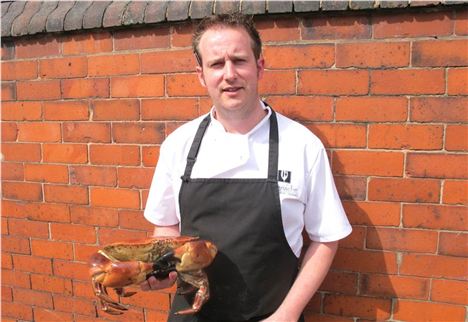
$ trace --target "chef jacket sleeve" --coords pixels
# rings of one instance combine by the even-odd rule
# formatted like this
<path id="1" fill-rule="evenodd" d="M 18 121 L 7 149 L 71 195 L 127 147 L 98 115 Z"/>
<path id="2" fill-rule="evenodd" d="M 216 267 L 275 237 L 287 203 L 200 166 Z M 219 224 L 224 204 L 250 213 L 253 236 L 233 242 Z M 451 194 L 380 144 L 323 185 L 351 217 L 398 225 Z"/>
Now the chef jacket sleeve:
<path id="1" fill-rule="evenodd" d="M 352 230 L 343 208 L 338 194 L 335 185 L 325 148 L 322 147 L 319 151 L 310 171 L 309 172 L 309 177 L 307 181 L 309 183 L 308 200 L 305 209 L 305 228 L 311 240 L 322 242 L 329 242 L 338 240 L 343 238 L 350 234 Z"/>
<path id="2" fill-rule="evenodd" d="M 159 159 L 154 173 L 144 213 L 144 217 L 153 224 L 160 226 L 168 226 L 178 224 L 179 220 L 176 213 L 176 199 L 172 179 L 172 164 L 170 161 L 170 154 L 168 145 L 164 142 L 161 146 Z"/>

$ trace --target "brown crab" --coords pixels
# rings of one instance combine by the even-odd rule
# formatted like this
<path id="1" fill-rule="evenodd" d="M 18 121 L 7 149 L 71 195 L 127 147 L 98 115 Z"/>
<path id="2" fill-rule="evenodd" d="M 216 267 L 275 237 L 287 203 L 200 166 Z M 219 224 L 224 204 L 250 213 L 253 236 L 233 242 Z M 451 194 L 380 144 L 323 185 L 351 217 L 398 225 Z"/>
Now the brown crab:
<path id="1" fill-rule="evenodd" d="M 172 271 L 177 271 L 179 280 L 184 284 L 184 288 L 178 288 L 177 292 L 184 294 L 197 290 L 192 307 L 177 312 L 176 314 L 192 314 L 198 312 L 202 306 L 209 298 L 209 286 L 207 277 L 203 269 L 211 264 L 217 252 L 217 247 L 212 243 L 195 237 L 181 236 L 179 237 L 155 237 L 137 241 L 132 241 L 109 244 L 91 256 L 90 261 L 90 274 L 95 295 L 99 298 L 102 310 L 110 314 L 121 314 L 129 308 L 110 297 L 107 291 L 107 287 L 112 287 L 120 297 L 131 296 L 137 292 L 125 291 L 125 287 L 137 287 L 149 277 L 165 278 Z"/>

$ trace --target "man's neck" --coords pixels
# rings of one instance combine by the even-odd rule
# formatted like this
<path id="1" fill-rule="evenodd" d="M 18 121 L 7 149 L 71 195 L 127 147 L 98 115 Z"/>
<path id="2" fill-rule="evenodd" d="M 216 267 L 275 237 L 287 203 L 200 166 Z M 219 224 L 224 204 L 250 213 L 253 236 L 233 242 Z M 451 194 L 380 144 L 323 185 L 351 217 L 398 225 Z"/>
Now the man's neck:
<path id="1" fill-rule="evenodd" d="M 245 134 L 249 132 L 268 114 L 268 110 L 264 109 L 262 105 L 259 100 L 259 104 L 252 110 L 247 113 L 227 112 L 229 113 L 219 113 L 215 107 L 214 112 L 214 117 L 222 124 L 226 131 L 230 133 Z"/>

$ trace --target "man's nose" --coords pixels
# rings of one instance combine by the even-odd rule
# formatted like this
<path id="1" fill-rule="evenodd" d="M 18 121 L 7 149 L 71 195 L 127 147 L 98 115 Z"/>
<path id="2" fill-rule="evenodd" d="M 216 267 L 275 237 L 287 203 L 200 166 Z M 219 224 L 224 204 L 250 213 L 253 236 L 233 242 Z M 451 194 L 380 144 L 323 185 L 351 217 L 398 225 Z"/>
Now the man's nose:
<path id="1" fill-rule="evenodd" d="M 225 79 L 229 80 L 230 79 L 235 79 L 237 75 L 236 69 L 234 64 L 230 61 L 226 61 L 224 68 L 225 67 L 224 75 Z"/>

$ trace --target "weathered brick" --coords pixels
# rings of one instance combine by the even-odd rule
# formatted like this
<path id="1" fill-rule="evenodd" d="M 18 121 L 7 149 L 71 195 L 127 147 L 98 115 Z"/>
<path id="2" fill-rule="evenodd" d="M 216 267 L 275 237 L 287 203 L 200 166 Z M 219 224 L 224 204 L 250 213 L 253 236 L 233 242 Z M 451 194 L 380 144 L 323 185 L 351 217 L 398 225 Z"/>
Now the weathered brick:
<path id="1" fill-rule="evenodd" d="M 93 1 L 75 1 L 73 6 L 70 10 L 66 15 L 64 20 L 63 27 L 65 31 L 81 29 L 83 26 L 83 18 L 86 11 L 91 5 Z"/>
<path id="2" fill-rule="evenodd" d="M 468 50 L 468 40 L 445 40 L 443 41 L 439 40 L 419 41 L 413 43 L 412 50 L 412 66 L 428 66 L 432 67 L 447 66 L 468 66 L 468 58 L 465 54 Z"/>
<path id="3" fill-rule="evenodd" d="M 247 1 L 241 2 L 241 11 L 242 13 L 247 15 L 264 14 L 266 11 L 266 1 L 264 0 L 261 0 L 257 1 Z"/>
<path id="4" fill-rule="evenodd" d="M 350 1 L 322 1 L 321 4 L 321 9 L 325 11 L 337 11 L 344 10 L 348 9 L 348 2 Z"/>
<path id="5" fill-rule="evenodd" d="M 169 31 L 167 27 L 154 27 L 150 29 L 146 28 L 140 29 L 135 29 L 116 31 L 113 36 L 114 36 L 114 46 L 115 50 L 141 49 L 145 49 L 150 48 L 150 49 L 159 48 L 166 48 L 170 46 L 170 35 Z M 157 1 L 156 3 L 161 3 Z"/>
<path id="6" fill-rule="evenodd" d="M 290 41 L 299 40 L 301 36 L 301 33 L 299 25 L 299 20 L 295 19 L 278 18 L 273 20 L 263 17 L 255 20 L 255 24 L 263 42 Z"/>
<path id="7" fill-rule="evenodd" d="M 392 178 L 372 178 L 369 183 L 368 199 L 374 201 L 386 201 L 417 202 L 421 203 L 434 202 L 439 202 L 440 184 L 439 180 L 420 179 Z"/>
<path id="8" fill-rule="evenodd" d="M 448 80 L 447 78 L 448 87 L 447 91 L 449 95 L 468 95 L 468 68 L 450 68 L 448 71 Z"/>
<path id="9" fill-rule="evenodd" d="M 166 1 L 150 1 L 147 6 L 145 10 L 144 22 L 147 23 L 155 23 L 163 21 L 166 19 L 166 9 L 167 11 L 168 2 Z"/>
<path id="10" fill-rule="evenodd" d="M 46 23 L 46 28 L 47 32 L 54 32 L 63 31 L 64 29 L 64 21 L 65 17 L 74 4 L 74 2 L 70 1 L 59 1 L 57 8 L 48 16 Z"/>
<path id="11" fill-rule="evenodd" d="M 304 18 L 302 30 L 302 39 L 306 40 L 321 39 L 319 40 L 328 39 L 362 39 L 371 38 L 371 27 L 370 16 L 363 14 L 365 15 L 353 15 L 335 16 L 331 15 L 321 16 L 315 16 L 311 18 Z"/>
<path id="12" fill-rule="evenodd" d="M 102 27 L 103 16 L 106 9 L 113 1 L 92 1 L 92 3 L 87 9 L 84 14 L 82 26 L 85 29 L 89 29 Z"/>
<path id="13" fill-rule="evenodd" d="M 441 279 L 434 279 L 432 282 L 431 296 L 431 300 L 438 302 L 442 302 L 456 304 L 465 305 L 466 301 L 466 296 L 465 298 L 466 290 L 466 281 L 460 281 Z M 468 241 L 465 238 L 465 246 Z"/>
<path id="14" fill-rule="evenodd" d="M 364 274 L 362 278 L 360 286 L 361 290 L 361 294 L 370 296 L 385 297 L 391 297 L 396 295 L 400 298 L 404 298 L 419 299 L 423 300 L 428 299 L 430 287 L 428 279 L 423 278 L 400 276 L 369 274 Z"/>
<path id="15" fill-rule="evenodd" d="M 410 99 L 410 120 L 418 122 L 442 122 L 449 123 L 468 122 L 468 98 L 462 97 L 415 97 Z"/>
<path id="16" fill-rule="evenodd" d="M 160 75 L 142 75 L 138 76 L 116 77 L 112 78 L 110 86 L 111 97 L 143 97 L 164 96 L 164 77 Z"/>
<path id="17" fill-rule="evenodd" d="M 466 171 L 466 166 L 468 163 L 468 154 L 447 154 L 415 153 L 408 153 L 406 161 L 406 172 L 410 177 L 438 178 L 466 179 L 468 175 Z"/>
<path id="18" fill-rule="evenodd" d="M 403 67 L 409 65 L 410 49 L 410 42 L 369 42 L 367 43 L 345 43 L 336 45 L 336 67 L 343 67 L 376 68 L 385 67 Z"/>
<path id="19" fill-rule="evenodd" d="M 374 122 L 402 122 L 407 121 L 408 99 L 404 97 L 389 97 L 381 96 L 377 97 L 368 96 L 364 97 L 338 97 L 335 109 L 335 117 L 337 121 L 351 121 Z"/>
<path id="20" fill-rule="evenodd" d="M 64 122 L 63 125 L 63 142 L 90 143 L 110 143 L 111 139 L 111 133 L 110 124 L 103 123 L 81 122 Z"/>
<path id="21" fill-rule="evenodd" d="M 265 71 L 262 81 L 259 84 L 258 90 L 261 95 L 278 94 L 294 94 L 296 90 L 295 81 L 296 83 L 296 76 L 294 72 L 289 70 L 284 71 Z"/>
<path id="22" fill-rule="evenodd" d="M 213 13 L 213 5 L 214 1 L 191 1 L 190 8 L 190 18 L 193 19 L 200 19 L 210 15 Z"/>
<path id="23" fill-rule="evenodd" d="M 87 146 L 83 144 L 65 144 L 43 144 L 43 160 L 47 162 L 62 163 L 77 163 L 79 164 L 88 162 Z"/>
<path id="24" fill-rule="evenodd" d="M 185 120 L 187 121 L 196 118 L 198 115 L 198 102 L 196 99 L 188 98 L 183 98 L 171 99 L 165 98 L 163 99 L 146 99 L 141 101 L 142 106 L 141 109 L 141 118 L 144 120 L 152 120 L 156 121 L 169 120 Z"/>
<path id="25" fill-rule="evenodd" d="M 427 36 L 433 37 L 450 35 L 452 33 L 453 23 L 451 16 L 451 12 L 441 10 L 436 12 L 414 11 L 403 13 L 396 15 L 389 13 L 380 14 L 378 13 L 374 14 L 373 19 L 373 34 L 374 38 L 416 37 Z"/>
<path id="26" fill-rule="evenodd" d="M 139 147 L 135 145 L 117 145 L 90 145 L 90 160 L 91 164 L 96 165 L 121 165 L 134 166 L 139 165 L 140 162 Z"/>
<path id="27" fill-rule="evenodd" d="M 321 124 L 319 123 L 315 124 L 307 124 L 306 127 L 310 129 L 323 143 L 327 148 L 339 147 L 340 148 L 355 148 L 359 147 L 364 148 L 366 143 L 366 127 L 362 125 L 344 124 Z"/>
<path id="28" fill-rule="evenodd" d="M 443 204 L 461 204 L 468 205 L 468 183 L 466 180 L 454 181 L 445 180 L 444 184 L 443 193 Z"/>
<path id="29" fill-rule="evenodd" d="M 17 98 L 20 100 L 52 100 L 61 98 L 60 81 L 58 80 L 39 80 L 37 81 L 27 81 L 17 82 Z"/>
<path id="30" fill-rule="evenodd" d="M 119 26 L 121 25 L 122 18 L 124 13 L 127 6 L 130 1 L 113 1 L 105 10 L 102 22 L 102 26 L 104 27 L 108 27 Z"/>
<path id="31" fill-rule="evenodd" d="M 376 124 L 370 124 L 368 131 L 368 148 L 396 149 L 425 150 L 440 150 L 443 145 L 444 127 L 439 125 L 422 125 Z"/>
<path id="32" fill-rule="evenodd" d="M 331 67 L 334 63 L 334 58 L 335 54 L 333 45 L 308 45 L 300 46 L 294 45 L 296 46 L 268 46 L 264 48 L 263 53 L 265 60 L 265 68 L 269 69 L 300 68 L 316 67 L 319 68 Z"/>
<path id="33" fill-rule="evenodd" d="M 299 70 L 298 91 L 299 94 L 339 95 L 346 95 L 367 94 L 369 90 L 369 74 L 367 71 L 355 70 Z"/>
<path id="34" fill-rule="evenodd" d="M 127 54 L 123 55 L 103 55 L 91 57 L 88 58 L 88 72 L 89 76 L 93 77 L 100 76 L 123 75 L 135 74 L 139 73 L 140 69 L 139 55 L 133 54 Z"/>
<path id="35" fill-rule="evenodd" d="M 34 34 L 46 31 L 46 24 L 48 16 L 55 10 L 59 2 L 60 1 L 45 1 L 47 2 L 42 3 L 40 10 L 32 17 L 29 23 L 28 28 L 28 33 L 30 34 Z"/>
<path id="36" fill-rule="evenodd" d="M 41 2 L 31 1 L 32 2 L 27 2 L 22 13 L 13 21 L 11 28 L 11 36 L 20 36 L 28 34 L 28 26 L 31 19 L 40 9 L 42 4 Z M 4 28 L 2 24 L 2 29 Z M 2 20 L 6 18 L 2 18 Z"/>
<path id="37" fill-rule="evenodd" d="M 21 38 L 15 42 L 16 58 L 33 58 L 47 56 L 55 56 L 59 54 L 60 50 L 60 44 L 57 38 L 50 35 L 47 35 L 40 38 Z"/>
<path id="38" fill-rule="evenodd" d="M 38 74 L 37 61 L 33 60 L 24 60 L 22 61 L 12 61 L 2 62 L 1 66 L 2 70 L 1 77 L 3 81 L 16 80 L 27 80 L 36 79 Z"/>
<path id="39" fill-rule="evenodd" d="M 291 96 L 271 96 L 266 100 L 274 109 L 276 111 L 298 121 L 331 121 L 333 118 L 333 100 L 331 97 L 309 96 L 298 96 L 295 95 Z"/>
<path id="40" fill-rule="evenodd" d="M 112 134 L 113 142 L 120 143 L 150 144 L 157 144 L 161 143 L 164 139 L 164 123 L 160 122 L 156 122 L 152 123 L 148 122 L 141 122 L 137 124 L 122 123 L 120 124 L 114 124 L 112 128 Z"/>
<path id="41" fill-rule="evenodd" d="M 403 227 L 412 228 L 417 228 L 441 230 L 460 230 L 460 228 L 465 226 L 466 209 L 462 206 L 427 205 L 409 205 L 403 205 L 403 219 L 402 221 Z"/>
<path id="42" fill-rule="evenodd" d="M 39 61 L 39 71 L 41 78 L 68 78 L 83 77 L 87 76 L 87 61 L 86 57 L 69 57 L 65 58 L 45 59 Z"/>
<path id="43" fill-rule="evenodd" d="M 8 8 L 8 10 L 5 15 L 2 15 L 1 29 L 1 35 L 2 37 L 11 35 L 11 29 L 15 19 L 22 13 L 26 5 L 26 2 L 18 1 L 16 1 L 11 4 Z"/>
<path id="44" fill-rule="evenodd" d="M 65 79 L 61 81 L 61 85 L 63 98 L 78 98 L 109 97 L 109 79 L 105 78 L 78 78 L 76 79 Z"/>
<path id="45" fill-rule="evenodd" d="M 354 175 L 390 176 L 401 176 L 403 172 L 404 156 L 402 153 L 394 152 L 359 151 L 358 151 L 334 151 L 332 159 L 332 166 L 333 172 L 337 174 Z"/>
<path id="46" fill-rule="evenodd" d="M 368 228 L 366 238 L 366 249 L 374 249 L 394 251 L 399 251 L 417 253 L 431 253 L 435 254 L 437 250 L 438 238 L 438 232 L 434 231 L 419 230 L 392 228 Z"/>
<path id="47" fill-rule="evenodd" d="M 195 72 L 196 61 L 194 56 L 191 50 L 175 50 L 177 51 L 172 51 L 145 53 L 141 53 L 141 69 L 142 73 L 162 73 L 185 72 Z"/>
<path id="48" fill-rule="evenodd" d="M 93 32 L 95 33 L 90 33 L 66 35 L 62 40 L 62 51 L 63 55 L 67 55 L 86 54 L 111 52 L 113 49 L 112 38 L 109 32 Z M 86 3 L 86 1 L 79 1 L 75 3 Z"/>
<path id="49" fill-rule="evenodd" d="M 468 256 L 468 250 L 466 246 L 468 242 L 468 233 L 459 233 L 441 232 L 440 237 L 438 251 L 439 254 L 450 256 L 455 256 L 464 257 Z"/>
<path id="50" fill-rule="evenodd" d="M 91 194 L 91 205 L 98 207 L 120 208 L 133 209 L 140 209 L 140 201 L 139 192 L 135 190 L 131 189 L 119 189 L 97 188 L 92 188 L 90 192 Z"/>
<path id="51" fill-rule="evenodd" d="M 406 70 L 379 70 L 371 71 L 371 75 L 370 90 L 372 94 L 385 94 L 389 95 L 408 94 L 443 94 L 445 91 L 445 71 L 442 69 L 408 69 Z"/>
<path id="52" fill-rule="evenodd" d="M 190 1 L 181 0 L 179 1 L 172 1 L 168 2 L 166 17 L 168 21 L 179 21 L 187 19 L 189 15 L 189 11 Z"/>
<path id="53" fill-rule="evenodd" d="M 238 12 L 240 11 L 240 1 L 226 0 L 228 1 L 215 1 L 213 11 L 214 9 L 214 14 L 228 14 Z"/>
<path id="54" fill-rule="evenodd" d="M 141 24 L 144 20 L 144 15 L 148 2 L 144 1 L 130 1 L 126 8 L 126 9 L 122 17 L 122 24 L 125 25 Z"/>
<path id="55" fill-rule="evenodd" d="M 1 113 L 2 120 L 7 121 L 25 121 L 42 120 L 42 102 L 34 102 L 16 101 L 14 102 L 2 102 Z"/>
<path id="56" fill-rule="evenodd" d="M 89 119 L 89 115 L 88 102 L 84 101 L 51 101 L 49 102 L 45 102 L 43 106 L 43 116 L 44 120 L 51 121 L 67 121 L 75 120 L 84 121 Z"/>
<path id="57" fill-rule="evenodd" d="M 93 121 L 114 120 L 139 120 L 140 116 L 140 101 L 137 99 L 113 99 L 109 100 L 96 100 L 92 101 L 93 117 Z"/>

